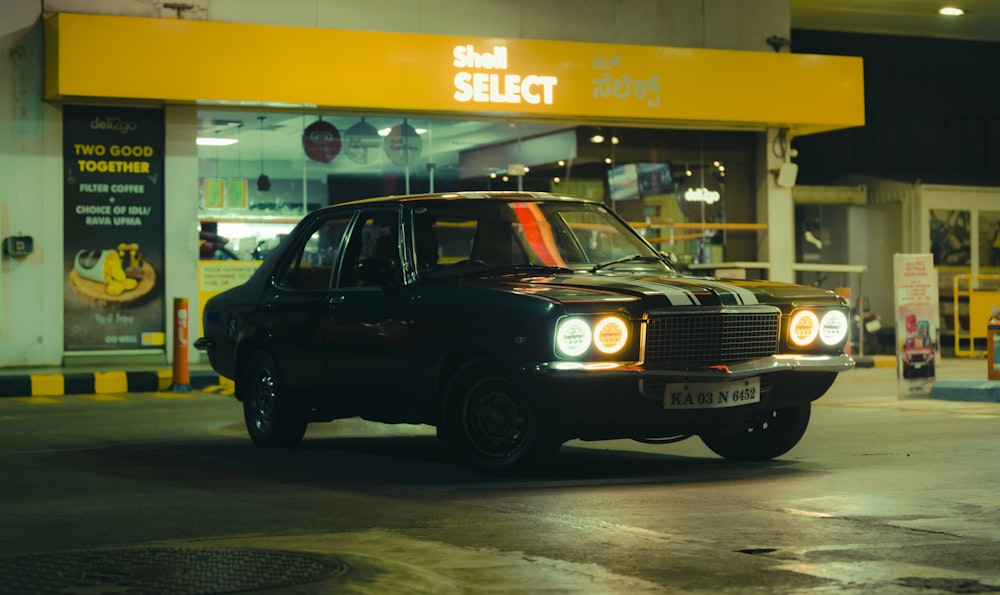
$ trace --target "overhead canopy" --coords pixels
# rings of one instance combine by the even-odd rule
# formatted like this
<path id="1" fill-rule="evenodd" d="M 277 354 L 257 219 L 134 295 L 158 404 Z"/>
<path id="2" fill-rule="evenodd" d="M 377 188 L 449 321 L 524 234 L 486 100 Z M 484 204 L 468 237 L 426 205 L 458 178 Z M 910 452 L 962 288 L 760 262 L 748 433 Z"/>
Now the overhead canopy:
<path id="1" fill-rule="evenodd" d="M 863 65 L 861 58 L 797 54 L 342 30 L 206 21 L 61 13 L 46 17 L 46 99 L 54 101 L 152 101 L 157 103 L 310 108 L 457 115 L 479 114 L 516 117 L 537 117 L 662 126 L 674 125 L 742 129 L 787 128 L 796 135 L 864 125 Z"/>

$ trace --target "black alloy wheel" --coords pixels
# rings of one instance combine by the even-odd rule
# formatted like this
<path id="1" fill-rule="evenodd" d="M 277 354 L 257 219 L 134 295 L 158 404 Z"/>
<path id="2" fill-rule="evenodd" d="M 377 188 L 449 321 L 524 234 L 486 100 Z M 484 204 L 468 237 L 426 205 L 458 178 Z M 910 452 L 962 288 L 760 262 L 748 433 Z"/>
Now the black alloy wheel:
<path id="1" fill-rule="evenodd" d="M 251 357 L 242 375 L 242 386 L 236 386 L 243 404 L 245 423 L 250 437 L 255 445 L 267 448 L 282 448 L 294 446 L 302 440 L 307 426 L 303 418 L 288 401 L 288 396 L 280 379 L 279 369 L 273 357 L 264 352 L 258 352 Z"/>
<path id="2" fill-rule="evenodd" d="M 799 404 L 771 411 L 764 415 L 741 422 L 723 429 L 704 433 L 700 436 L 705 445 L 715 453 L 727 459 L 741 461 L 765 461 L 783 455 L 794 447 L 804 434 L 810 420 L 811 402 Z"/>
<path id="3" fill-rule="evenodd" d="M 517 384 L 508 378 L 486 368 L 478 367 L 468 371 L 453 383 L 445 415 L 445 426 L 442 433 L 448 443 L 459 450 L 473 470 L 488 473 L 502 473 L 528 470 L 554 457 L 561 445 L 560 441 L 545 435 L 533 406 L 524 396 Z"/>

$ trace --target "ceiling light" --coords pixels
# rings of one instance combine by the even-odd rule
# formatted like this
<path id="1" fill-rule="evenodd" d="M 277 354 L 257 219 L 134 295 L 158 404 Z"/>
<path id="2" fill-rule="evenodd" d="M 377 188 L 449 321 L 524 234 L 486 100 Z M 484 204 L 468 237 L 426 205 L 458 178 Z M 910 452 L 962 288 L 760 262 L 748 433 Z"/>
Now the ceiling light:
<path id="1" fill-rule="evenodd" d="M 381 129 L 377 132 L 379 136 L 384 137 L 388 136 L 392 130 L 391 126 Z M 421 128 L 414 128 L 415 132 L 418 134 L 423 134 L 427 132 L 427 129 Z"/>
<path id="2" fill-rule="evenodd" d="M 237 143 L 238 139 L 208 137 L 196 137 L 196 144 L 200 146 L 229 146 Z"/>
<path id="3" fill-rule="evenodd" d="M 964 10 L 960 8 L 947 6 L 939 9 L 938 14 L 945 16 L 961 16 L 965 14 Z"/>
<path id="4" fill-rule="evenodd" d="M 611 139 L 611 144 L 615 145 L 619 144 L 620 141 L 618 137 L 616 136 L 612 136 Z"/>
<path id="5" fill-rule="evenodd" d="M 590 142 L 595 144 L 599 144 L 604 142 L 605 138 L 603 135 L 599 134 L 595 134 L 589 138 Z"/>

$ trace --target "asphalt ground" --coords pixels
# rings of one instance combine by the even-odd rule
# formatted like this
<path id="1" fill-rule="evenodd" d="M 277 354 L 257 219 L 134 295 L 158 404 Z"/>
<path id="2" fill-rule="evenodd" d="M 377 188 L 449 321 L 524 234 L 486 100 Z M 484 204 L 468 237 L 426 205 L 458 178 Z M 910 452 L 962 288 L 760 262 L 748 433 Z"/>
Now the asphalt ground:
<path id="1" fill-rule="evenodd" d="M 805 440 L 780 460 L 749 464 L 720 460 L 696 439 L 666 446 L 622 441 L 569 442 L 548 474 L 498 478 L 473 474 L 424 426 L 378 424 L 355 419 L 312 425 L 300 449 L 255 449 L 247 438 L 239 406 L 218 387 L 180 395 L 166 392 L 0 398 L 0 469 L 4 469 L 0 509 L 0 593 L 220 593 L 441 593 L 748 594 L 945 594 L 1000 591 L 1000 513 L 996 467 L 1000 404 L 897 397 L 900 384 L 890 358 L 841 374 L 827 395 L 817 401 Z M 986 360 L 945 359 L 936 368 L 941 384 L 987 382 Z"/>

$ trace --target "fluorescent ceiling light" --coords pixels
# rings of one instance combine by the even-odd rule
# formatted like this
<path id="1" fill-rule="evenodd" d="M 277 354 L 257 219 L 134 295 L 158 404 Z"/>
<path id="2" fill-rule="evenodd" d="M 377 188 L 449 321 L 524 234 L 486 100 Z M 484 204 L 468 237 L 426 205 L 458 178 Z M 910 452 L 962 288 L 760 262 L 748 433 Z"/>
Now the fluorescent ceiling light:
<path id="1" fill-rule="evenodd" d="M 954 7 L 950 7 L 950 6 L 939 9 L 939 14 L 945 16 L 961 16 L 965 14 L 961 8 Z"/>
<path id="2" fill-rule="evenodd" d="M 237 143 L 238 139 L 210 137 L 196 137 L 196 144 L 200 146 L 229 146 Z"/>

